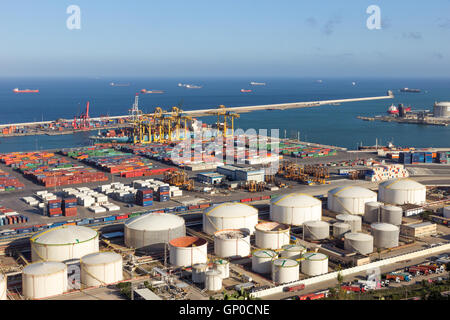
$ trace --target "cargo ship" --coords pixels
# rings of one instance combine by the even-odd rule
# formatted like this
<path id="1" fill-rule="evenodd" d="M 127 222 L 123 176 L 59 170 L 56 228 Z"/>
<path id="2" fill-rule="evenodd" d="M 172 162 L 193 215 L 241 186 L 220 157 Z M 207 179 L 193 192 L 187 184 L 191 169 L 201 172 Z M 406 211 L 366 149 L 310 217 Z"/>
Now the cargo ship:
<path id="1" fill-rule="evenodd" d="M 37 89 L 31 90 L 33 89 L 27 89 L 21 90 L 17 88 L 14 88 L 13 91 L 15 93 L 39 93 L 39 90 Z"/>
<path id="2" fill-rule="evenodd" d="M 91 136 L 89 137 L 91 140 L 103 142 L 112 142 L 125 143 L 132 142 L 132 140 L 129 134 L 128 136 L 127 130 L 121 129 L 123 130 L 116 130 L 98 131 L 98 134 L 95 136 Z"/>
<path id="3" fill-rule="evenodd" d="M 400 92 L 415 93 L 419 93 L 422 91 L 419 89 L 414 89 L 406 88 L 402 88 L 401 90 L 400 88 Z"/>
<path id="4" fill-rule="evenodd" d="M 143 94 L 161 94 L 165 92 L 161 90 L 149 90 L 143 89 L 139 91 Z"/>
<path id="5" fill-rule="evenodd" d="M 403 106 L 401 103 L 397 108 L 393 103 L 389 108 L 387 112 L 387 113 L 392 115 L 396 115 L 400 113 L 400 109 L 399 107 L 403 108 L 403 113 L 407 112 L 411 112 L 411 107 L 403 107 Z"/>
<path id="6" fill-rule="evenodd" d="M 264 86 L 267 84 L 265 83 L 251 82 L 250 81 L 250 85 L 255 86 Z"/>
<path id="7" fill-rule="evenodd" d="M 190 89 L 200 89 L 203 87 L 201 86 L 194 85 L 192 84 L 188 84 L 178 83 L 178 87 L 184 87 Z"/>
<path id="8" fill-rule="evenodd" d="M 252 92 L 252 90 L 246 89 L 241 89 L 240 91 L 243 93 L 247 93 Z"/>
<path id="9" fill-rule="evenodd" d="M 111 81 L 110 86 L 119 87 L 127 87 L 131 85 L 128 83 L 118 83 L 112 82 Z"/>

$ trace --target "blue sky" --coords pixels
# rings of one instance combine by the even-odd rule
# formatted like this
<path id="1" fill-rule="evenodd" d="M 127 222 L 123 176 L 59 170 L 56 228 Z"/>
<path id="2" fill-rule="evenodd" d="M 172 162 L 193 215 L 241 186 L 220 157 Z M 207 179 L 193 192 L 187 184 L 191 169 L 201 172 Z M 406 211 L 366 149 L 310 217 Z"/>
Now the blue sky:
<path id="1" fill-rule="evenodd" d="M 33 1 L 16 0 L 0 2 L 0 76 L 149 76 L 275 76 L 320 77 L 354 76 L 365 77 L 430 77 L 450 75 L 450 0 L 421 1 L 391 0 L 318 0 L 314 1 L 298 0 L 230 0 L 226 1 L 210 0 L 133 0 L 125 1 L 87 0 L 55 1 L 51 0 Z M 370 31 L 366 27 L 366 8 L 373 3 L 381 8 L 382 29 Z M 66 8 L 73 3 L 81 8 L 81 30 L 68 30 Z"/>

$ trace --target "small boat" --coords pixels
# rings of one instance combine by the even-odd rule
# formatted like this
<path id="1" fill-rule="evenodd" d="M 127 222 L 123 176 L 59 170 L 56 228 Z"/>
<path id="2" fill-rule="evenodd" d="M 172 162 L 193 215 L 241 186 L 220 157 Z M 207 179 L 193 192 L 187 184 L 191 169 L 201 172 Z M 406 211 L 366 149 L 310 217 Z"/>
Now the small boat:
<path id="1" fill-rule="evenodd" d="M 17 88 L 14 88 L 13 91 L 15 93 L 39 93 L 39 90 L 37 89 L 27 89 L 21 90 Z"/>
<path id="2" fill-rule="evenodd" d="M 245 93 L 249 93 L 253 91 L 249 89 L 248 89 L 241 89 L 240 92 Z"/>
<path id="3" fill-rule="evenodd" d="M 407 88 L 403 88 L 399 90 L 401 91 L 399 92 L 412 93 L 419 93 L 422 91 L 419 89 L 413 89 Z"/>
<path id="4" fill-rule="evenodd" d="M 264 86 L 267 84 L 265 83 L 251 82 L 250 81 L 250 85 L 255 86 Z"/>

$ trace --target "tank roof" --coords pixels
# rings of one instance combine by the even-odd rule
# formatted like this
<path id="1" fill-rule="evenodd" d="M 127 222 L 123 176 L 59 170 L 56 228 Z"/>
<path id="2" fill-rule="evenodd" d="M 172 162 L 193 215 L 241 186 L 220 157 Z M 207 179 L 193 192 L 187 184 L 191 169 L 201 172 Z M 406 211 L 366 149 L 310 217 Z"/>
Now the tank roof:
<path id="1" fill-rule="evenodd" d="M 336 197 L 345 198 L 365 198 L 376 197 L 377 195 L 376 193 L 366 188 L 361 187 L 357 186 L 347 186 L 343 187 L 338 187 L 328 191 L 328 195 L 332 195 Z"/>
<path id="2" fill-rule="evenodd" d="M 225 229 L 214 232 L 214 236 L 216 237 L 223 240 L 232 239 L 238 239 L 247 237 L 250 233 L 247 230 L 243 229 Z"/>
<path id="3" fill-rule="evenodd" d="M 283 195 L 276 197 L 270 202 L 274 205 L 288 207 L 308 207 L 317 205 L 321 205 L 321 201 L 318 199 L 308 194 L 302 193 L 290 193 L 292 194 Z"/>
<path id="4" fill-rule="evenodd" d="M 361 220 L 361 216 L 348 214 L 339 214 L 335 216 L 338 220 L 347 221 L 357 221 Z"/>
<path id="5" fill-rule="evenodd" d="M 194 247 L 201 246 L 207 243 L 208 242 L 204 239 L 198 237 L 186 236 L 185 237 L 175 238 L 177 239 L 173 239 L 168 243 L 171 245 L 175 247 Z"/>
<path id="6" fill-rule="evenodd" d="M 99 252 L 95 253 L 89 254 L 81 258 L 81 262 L 91 265 L 104 264 L 112 263 L 122 259 L 122 256 L 114 252 Z"/>
<path id="7" fill-rule="evenodd" d="M 392 211 L 398 211 L 403 212 L 403 209 L 401 207 L 390 205 L 384 205 L 382 208 L 382 209 Z"/>
<path id="8" fill-rule="evenodd" d="M 283 250 L 293 252 L 303 251 L 307 249 L 304 246 L 292 244 L 286 244 L 288 245 L 283 245 L 282 248 Z"/>
<path id="9" fill-rule="evenodd" d="M 275 266 L 284 267 L 295 267 L 299 265 L 299 264 L 296 260 L 283 258 L 281 258 L 273 261 L 273 263 Z"/>
<path id="10" fill-rule="evenodd" d="M 385 223 L 373 223 L 372 225 L 371 223 L 371 228 L 376 230 L 385 231 L 399 231 L 399 228 L 396 226 L 391 224 Z"/>
<path id="11" fill-rule="evenodd" d="M 303 257 L 305 260 L 314 261 L 320 261 L 328 259 L 328 258 L 325 254 L 313 252 L 308 252 L 303 255 Z"/>
<path id="12" fill-rule="evenodd" d="M 125 226 L 132 229 L 142 231 L 142 230 L 149 231 L 157 231 L 178 228 L 185 224 L 185 220 L 182 218 L 176 215 L 168 213 L 151 213 L 131 218 L 126 221 Z"/>
<path id="13" fill-rule="evenodd" d="M 70 225 L 68 226 L 62 226 L 44 230 L 34 235 L 30 238 L 30 241 L 38 244 L 51 245 L 60 245 L 75 244 L 80 243 L 91 240 L 98 237 L 98 232 L 90 228 L 82 226 L 74 226 Z"/>
<path id="14" fill-rule="evenodd" d="M 422 190 L 426 189 L 426 187 L 420 183 L 408 178 L 399 178 L 401 179 L 396 179 L 384 181 L 385 182 L 380 183 L 379 187 L 388 189 L 397 190 Z"/>
<path id="15" fill-rule="evenodd" d="M 257 250 L 253 252 L 253 256 L 259 257 L 262 258 L 273 258 L 277 256 L 278 255 L 277 252 L 273 251 L 274 250 L 260 249 L 262 250 Z"/>
<path id="16" fill-rule="evenodd" d="M 265 222 L 258 223 L 255 227 L 256 230 L 267 232 L 281 232 L 289 230 L 290 228 L 288 225 L 276 222 L 270 221 L 263 221 Z"/>
<path id="17" fill-rule="evenodd" d="M 208 215 L 212 217 L 220 217 L 233 218 L 258 215 L 258 210 L 250 205 L 242 203 L 236 203 L 230 202 L 228 203 L 224 203 L 212 206 L 205 211 L 205 215 Z"/>
<path id="18" fill-rule="evenodd" d="M 320 221 L 308 221 L 304 222 L 304 225 L 311 227 L 323 227 L 328 226 L 329 228 L 329 223 L 328 223 L 324 221 L 318 220 Z"/>
<path id="19" fill-rule="evenodd" d="M 344 236 L 345 239 L 353 240 L 358 241 L 368 241 L 373 240 L 373 236 L 369 235 L 370 234 L 352 232 L 350 233 L 346 233 Z"/>
<path id="20" fill-rule="evenodd" d="M 47 275 L 56 273 L 64 270 L 68 268 L 67 267 L 64 263 L 51 261 L 45 261 L 47 262 L 42 262 L 34 263 L 30 264 L 25 267 L 24 266 L 23 273 L 25 274 L 38 275 Z"/>

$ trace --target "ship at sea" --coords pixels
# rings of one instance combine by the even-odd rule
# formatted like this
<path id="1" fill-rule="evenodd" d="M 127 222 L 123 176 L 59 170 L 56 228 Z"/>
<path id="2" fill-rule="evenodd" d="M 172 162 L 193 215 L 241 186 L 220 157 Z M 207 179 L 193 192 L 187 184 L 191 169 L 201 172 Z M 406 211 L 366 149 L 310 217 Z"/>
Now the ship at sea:
<path id="1" fill-rule="evenodd" d="M 118 83 L 112 82 L 108 85 L 115 87 L 128 87 L 131 85 L 128 83 Z"/>
<path id="2" fill-rule="evenodd" d="M 184 87 L 190 89 L 200 89 L 203 87 L 201 86 L 190 84 L 188 84 L 178 83 L 178 87 Z"/>
<path id="3" fill-rule="evenodd" d="M 422 91 L 419 89 L 414 89 L 406 88 L 402 88 L 401 90 L 400 88 L 400 92 L 416 93 L 420 93 Z"/>
<path id="4" fill-rule="evenodd" d="M 401 103 L 398 107 L 393 104 L 388 108 L 388 109 L 387 113 L 393 115 L 399 115 L 400 113 L 404 114 L 406 112 L 411 112 L 411 107 L 404 107 Z M 400 109 L 402 109 L 402 112 L 400 112 Z"/>
<path id="5" fill-rule="evenodd" d="M 143 89 L 139 91 L 141 92 L 139 93 L 146 94 L 161 94 L 165 92 L 162 90 L 151 90 Z"/>
<path id="6" fill-rule="evenodd" d="M 251 82 L 250 81 L 250 85 L 255 86 L 264 86 L 267 84 L 265 83 Z"/>
<path id="7" fill-rule="evenodd" d="M 245 93 L 249 93 L 253 91 L 249 89 L 248 89 L 241 89 L 240 92 Z"/>
<path id="8" fill-rule="evenodd" d="M 132 142 L 130 131 L 129 133 L 127 129 L 117 129 L 115 130 L 111 130 L 101 131 L 99 130 L 97 135 L 95 136 L 91 136 L 88 138 L 97 142 L 110 142 L 123 143 L 127 143 Z"/>
<path id="9" fill-rule="evenodd" d="M 17 88 L 14 88 L 13 91 L 15 93 L 39 93 L 39 90 L 37 89 L 26 89 L 22 90 Z"/>

